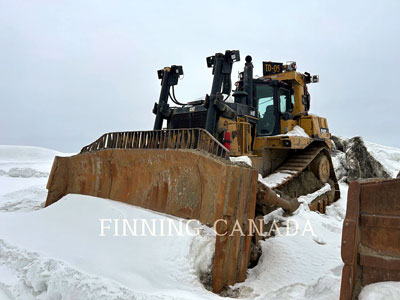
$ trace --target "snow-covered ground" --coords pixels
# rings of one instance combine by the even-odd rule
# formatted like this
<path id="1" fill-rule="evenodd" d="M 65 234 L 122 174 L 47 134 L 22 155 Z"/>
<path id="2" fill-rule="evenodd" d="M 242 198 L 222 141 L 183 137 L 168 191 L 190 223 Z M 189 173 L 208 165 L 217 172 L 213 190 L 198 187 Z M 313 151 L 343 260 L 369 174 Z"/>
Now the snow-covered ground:
<path id="1" fill-rule="evenodd" d="M 64 155 L 55 151 L 34 147 L 0 146 L 0 299 L 217 299 L 226 299 L 212 293 L 204 288 L 199 279 L 199 273 L 210 267 L 214 238 L 212 231 L 201 225 L 200 235 L 194 235 L 195 228 L 187 221 L 109 200 L 79 195 L 69 195 L 44 210 L 43 205 L 47 194 L 46 185 L 54 155 Z M 262 254 L 259 264 L 249 271 L 246 281 L 233 286 L 234 294 L 243 299 L 338 299 L 342 264 L 340 253 L 342 222 L 345 215 L 347 192 L 347 185 L 341 184 L 342 198 L 329 207 L 326 215 L 310 211 L 303 204 L 292 217 L 285 217 L 277 210 L 272 217 L 283 223 L 275 236 L 261 242 Z M 100 219 L 127 219 L 162 220 L 190 227 L 180 236 L 112 236 L 115 225 L 101 237 Z M 388 170 L 396 171 L 400 150 L 381 146 L 368 144 Z"/>
<path id="2" fill-rule="evenodd" d="M 258 299 L 337 299 L 340 291 L 340 283 L 342 264 L 340 253 L 342 224 L 345 214 L 347 189 L 347 185 L 341 185 L 342 198 L 329 207 L 326 215 L 310 211 L 307 206 L 302 204 L 295 214 L 290 217 L 283 217 L 279 210 L 273 215 L 272 219 L 283 221 L 283 226 L 278 229 L 280 234 L 261 242 L 262 256 L 257 266 L 250 270 L 247 281 L 235 285 L 245 290 L 252 290 L 250 296 Z"/>
<path id="3" fill-rule="evenodd" d="M 164 220 L 169 218 L 146 210 L 109 200 L 79 195 L 69 195 L 50 207 L 32 212 L 10 212 L 2 214 L 0 220 L 0 254 L 2 266 L 9 272 L 16 274 L 18 279 L 23 279 L 8 288 L 17 297 L 24 295 L 35 295 L 40 299 L 128 299 L 135 298 L 152 299 L 165 298 L 202 299 L 206 296 L 213 298 L 201 285 L 197 279 L 195 265 L 191 258 L 212 251 L 214 238 L 205 236 L 192 237 L 188 234 L 169 236 L 151 236 L 145 227 L 145 236 L 141 236 L 142 226 L 137 227 L 138 236 L 114 236 L 106 230 L 102 237 L 99 218 L 110 219 L 150 219 Z M 172 220 L 178 228 L 178 220 Z M 189 234 L 193 231 L 189 226 Z"/>
<path id="4" fill-rule="evenodd" d="M 382 164 L 392 177 L 396 177 L 400 170 L 400 149 L 392 147 L 381 145 L 374 143 L 366 141 L 365 144 L 368 150 L 372 156 Z"/>
<path id="5" fill-rule="evenodd" d="M 359 299 L 360 300 L 396 300 L 400 299 L 400 282 L 380 282 L 378 283 L 374 283 L 364 287 L 360 294 Z"/>
<path id="6" fill-rule="evenodd" d="M 0 211 L 15 211 L 39 209 L 47 194 L 46 185 L 48 176 L 55 156 L 67 156 L 73 154 L 65 154 L 53 150 L 29 146 L 18 146 L 0 145 Z"/>

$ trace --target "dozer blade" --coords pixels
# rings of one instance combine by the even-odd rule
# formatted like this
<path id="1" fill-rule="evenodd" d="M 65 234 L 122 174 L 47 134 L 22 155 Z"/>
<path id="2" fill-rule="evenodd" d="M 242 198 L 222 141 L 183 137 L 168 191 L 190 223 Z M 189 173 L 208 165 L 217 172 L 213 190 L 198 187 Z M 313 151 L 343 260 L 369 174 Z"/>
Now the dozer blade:
<path id="1" fill-rule="evenodd" d="M 400 179 L 384 180 L 374 180 L 353 181 L 349 187 L 346 217 L 343 225 L 341 254 L 344 265 L 342 273 L 340 300 L 357 299 L 362 287 L 372 283 L 384 281 L 400 281 Z"/>
<path id="2" fill-rule="evenodd" d="M 249 232 L 249 223 L 254 217 L 257 187 L 257 171 L 249 167 L 234 165 L 228 160 L 229 152 L 207 132 L 201 129 L 176 130 L 141 132 L 110 133 L 103 136 L 92 144 L 83 148 L 80 154 L 69 157 L 56 157 L 52 169 L 47 186 L 48 190 L 46 206 L 50 205 L 65 195 L 71 193 L 88 195 L 115 200 L 183 218 L 195 219 L 212 227 L 216 220 L 224 220 L 218 223 L 217 232 L 226 236 L 217 236 L 213 266 L 213 290 L 218 293 L 223 287 L 245 280 L 250 253 L 251 236 Z M 236 222 L 239 222 L 246 236 L 241 236 L 237 231 L 233 236 L 229 236 Z"/>

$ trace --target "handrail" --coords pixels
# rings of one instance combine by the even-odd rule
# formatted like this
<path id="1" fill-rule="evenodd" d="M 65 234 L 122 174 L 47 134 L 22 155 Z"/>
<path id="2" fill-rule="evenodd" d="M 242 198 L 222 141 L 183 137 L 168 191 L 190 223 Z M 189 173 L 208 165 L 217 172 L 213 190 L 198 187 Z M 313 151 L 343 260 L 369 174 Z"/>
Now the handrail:
<path id="1" fill-rule="evenodd" d="M 90 152 L 107 149 L 191 149 L 203 151 L 218 157 L 229 159 L 229 150 L 220 143 L 217 139 L 204 129 L 198 128 L 194 128 L 192 129 L 169 129 L 163 130 L 141 131 L 117 132 L 112 132 L 104 134 L 94 142 L 82 148 L 80 153 Z"/>

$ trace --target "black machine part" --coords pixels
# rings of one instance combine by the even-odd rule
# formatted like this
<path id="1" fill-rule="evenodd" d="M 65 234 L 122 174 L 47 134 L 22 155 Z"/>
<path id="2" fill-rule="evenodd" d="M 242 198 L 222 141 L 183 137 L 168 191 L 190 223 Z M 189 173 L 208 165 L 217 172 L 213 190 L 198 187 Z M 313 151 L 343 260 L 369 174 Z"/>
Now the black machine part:
<path id="1" fill-rule="evenodd" d="M 252 63 L 252 58 L 249 54 L 245 59 L 246 63 L 245 64 L 243 75 L 243 87 L 245 92 L 247 93 L 246 104 L 251 107 L 255 108 L 255 103 L 253 95 L 253 69 L 254 67 Z"/>
<path id="2" fill-rule="evenodd" d="M 156 103 L 154 107 L 153 111 L 156 115 L 154 126 L 153 130 L 161 130 L 164 118 L 168 117 L 169 110 L 168 99 L 170 95 L 170 87 L 178 84 L 179 75 L 183 75 L 183 70 L 182 66 L 171 65 L 171 67 L 167 67 L 163 69 L 158 71 L 158 78 L 161 79 L 161 83 L 162 87 L 161 90 L 158 104 Z"/>
<path id="3" fill-rule="evenodd" d="M 219 115 L 232 119 L 236 119 L 236 115 L 248 115 L 257 116 L 257 103 L 253 96 L 253 66 L 251 56 L 247 56 L 245 66 L 243 73 L 242 87 L 234 93 L 235 103 L 230 103 L 226 102 L 228 96 L 230 95 L 232 87 L 231 76 L 233 63 L 240 60 L 240 54 L 238 50 L 227 50 L 224 54 L 218 53 L 207 58 L 207 66 L 212 68 L 213 79 L 211 91 L 210 95 L 206 95 L 205 100 L 184 104 L 176 100 L 174 91 L 174 87 L 178 82 L 179 76 L 184 74 L 181 66 L 171 66 L 158 71 L 158 76 L 161 81 L 162 86 L 158 103 L 155 104 L 153 111 L 156 115 L 154 126 L 154 130 L 161 130 L 164 118 L 168 120 L 168 128 L 173 129 L 184 128 L 193 124 L 189 121 L 184 119 L 196 116 L 197 120 L 195 123 L 202 128 L 204 128 L 210 133 L 217 136 L 216 127 Z M 176 107 L 170 108 L 168 104 L 168 96 L 175 104 L 183 106 L 182 108 Z M 204 118 L 199 116 L 196 114 L 204 114 Z"/>
<path id="4" fill-rule="evenodd" d="M 221 87 L 222 89 L 222 94 L 230 95 L 232 85 L 231 82 L 231 75 L 233 62 L 240 61 L 240 55 L 238 50 L 226 50 L 225 54 L 217 53 L 213 56 L 207 58 L 207 66 L 213 68 L 213 80 L 211 92 L 206 105 L 208 105 L 208 109 L 206 122 L 205 129 L 212 134 L 214 134 L 217 117 L 217 111 L 218 101 L 221 101 L 219 96 L 216 95 L 221 93 Z"/>

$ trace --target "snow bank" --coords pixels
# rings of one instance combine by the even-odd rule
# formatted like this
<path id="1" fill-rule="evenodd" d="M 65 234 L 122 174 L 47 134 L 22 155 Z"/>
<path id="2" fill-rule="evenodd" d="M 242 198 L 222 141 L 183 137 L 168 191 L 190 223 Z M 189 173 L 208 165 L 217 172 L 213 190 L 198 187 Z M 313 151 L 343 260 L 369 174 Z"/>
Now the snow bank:
<path id="1" fill-rule="evenodd" d="M 7 174 L 11 177 L 21 177 L 25 178 L 34 177 L 48 177 L 49 173 L 48 172 L 44 172 L 38 171 L 34 169 L 30 168 L 11 168 L 8 172 Z"/>
<path id="2" fill-rule="evenodd" d="M 178 221 L 187 224 L 186 220 L 172 218 L 143 209 L 114 201 L 79 195 L 68 195 L 56 203 L 44 209 L 27 213 L 0 213 L 0 235 L 1 239 L 0 256 L 0 264 L 13 269 L 27 283 L 31 293 L 38 293 L 45 299 L 59 298 L 66 299 L 116 299 L 124 294 L 123 299 L 131 298 L 132 293 L 161 298 L 203 299 L 216 297 L 211 293 L 206 291 L 199 281 L 197 274 L 210 269 L 215 237 L 203 227 L 199 228 L 203 235 L 193 236 L 195 228 L 189 227 L 187 234 L 184 230 L 182 236 L 151 236 L 150 232 L 144 236 L 113 236 L 114 226 L 106 236 L 99 236 L 101 232 L 100 218 L 113 219 L 171 220 L 179 228 Z M 18 293 L 23 292 L 16 284 L 12 289 Z M 142 232 L 143 226 L 139 222 L 137 232 Z"/>
<path id="3" fill-rule="evenodd" d="M 113 281 L 93 275 L 86 274 L 68 266 L 68 264 L 62 261 L 40 256 L 38 253 L 26 251 L 26 250 L 12 246 L 0 239 L 0 248 L 1 260 L 0 277 L 3 283 L 0 286 L 0 291 L 7 295 L 12 299 L 100 299 L 132 299 L 137 296 L 126 288 Z"/>
<path id="4" fill-rule="evenodd" d="M 13 300 L 7 293 L 0 288 L 0 300 Z"/>
<path id="5" fill-rule="evenodd" d="M 59 156 L 65 156 L 66 154 L 53 150 L 39 147 L 29 146 L 4 145 L 0 145 L 0 157 L 1 161 L 14 162 L 45 162 L 52 161 L 56 155 Z"/>
<path id="6" fill-rule="evenodd" d="M 400 282 L 393 282 L 387 281 L 389 282 L 383 282 L 375 283 L 365 286 L 362 290 L 359 296 L 359 300 L 396 300 L 400 299 Z"/>
<path id="7" fill-rule="evenodd" d="M 150 222 L 154 219 L 172 220 L 175 224 L 188 221 L 159 214 L 139 208 L 108 200 L 79 195 L 69 195 L 48 208 L 42 209 L 47 195 L 46 182 L 55 155 L 61 156 L 70 155 L 51 150 L 35 147 L 9 146 L 0 146 L 0 236 L 0 296 L 7 295 L 12 299 L 148 299 L 213 299 L 218 297 L 205 289 L 199 281 L 200 276 L 211 273 L 211 267 L 215 244 L 215 234 L 209 227 L 201 226 L 200 235 L 190 236 L 196 229 L 192 223 L 188 227 L 189 233 L 183 231 L 183 236 L 163 237 L 157 236 L 115 237 L 111 236 L 99 237 L 100 218 L 144 219 Z"/>
<path id="8" fill-rule="evenodd" d="M 47 191 L 44 185 L 34 185 L 26 188 L 22 189 L 12 192 L 6 193 L 0 197 L 0 211 L 8 212 L 17 211 L 30 211 L 40 209 L 44 207 L 45 202 L 47 195 Z M 19 187 L 15 187 L 16 190 Z M 18 181 L 21 182 L 22 180 Z"/>
<path id="9" fill-rule="evenodd" d="M 45 199 L 44 193 L 48 194 L 45 188 L 50 170 L 55 156 L 63 156 L 70 155 L 52 150 L 38 147 L 24 146 L 20 146 L 0 145 L 0 211 L 3 210 L 9 211 L 12 206 L 28 209 L 30 206 L 36 209 L 41 206 Z M 35 195 L 40 189 L 40 199 Z M 25 190 L 25 192 L 13 194 L 22 190 Z M 30 193 L 25 189 L 31 189 Z M 25 197 L 28 193 L 30 197 Z"/>
<path id="10" fill-rule="evenodd" d="M 400 171 L 400 149 L 381 145 L 370 142 L 365 142 L 366 147 L 372 156 L 381 163 L 384 167 L 392 176 L 394 179 Z"/>
<path id="11" fill-rule="evenodd" d="M 47 177 L 55 156 L 69 156 L 74 154 L 62 153 L 57 151 L 44 148 L 29 146 L 0 145 L 0 175 L 7 175 L 13 177 Z"/>
<path id="12" fill-rule="evenodd" d="M 12 197 L 13 193 L 29 188 L 38 188 L 47 193 L 46 187 L 47 181 L 47 177 L 32 177 L 28 178 L 18 177 L 0 176 L 0 205 L 5 201 L 11 200 L 10 197 Z M 18 201 L 18 198 L 14 198 L 15 201 Z"/>

